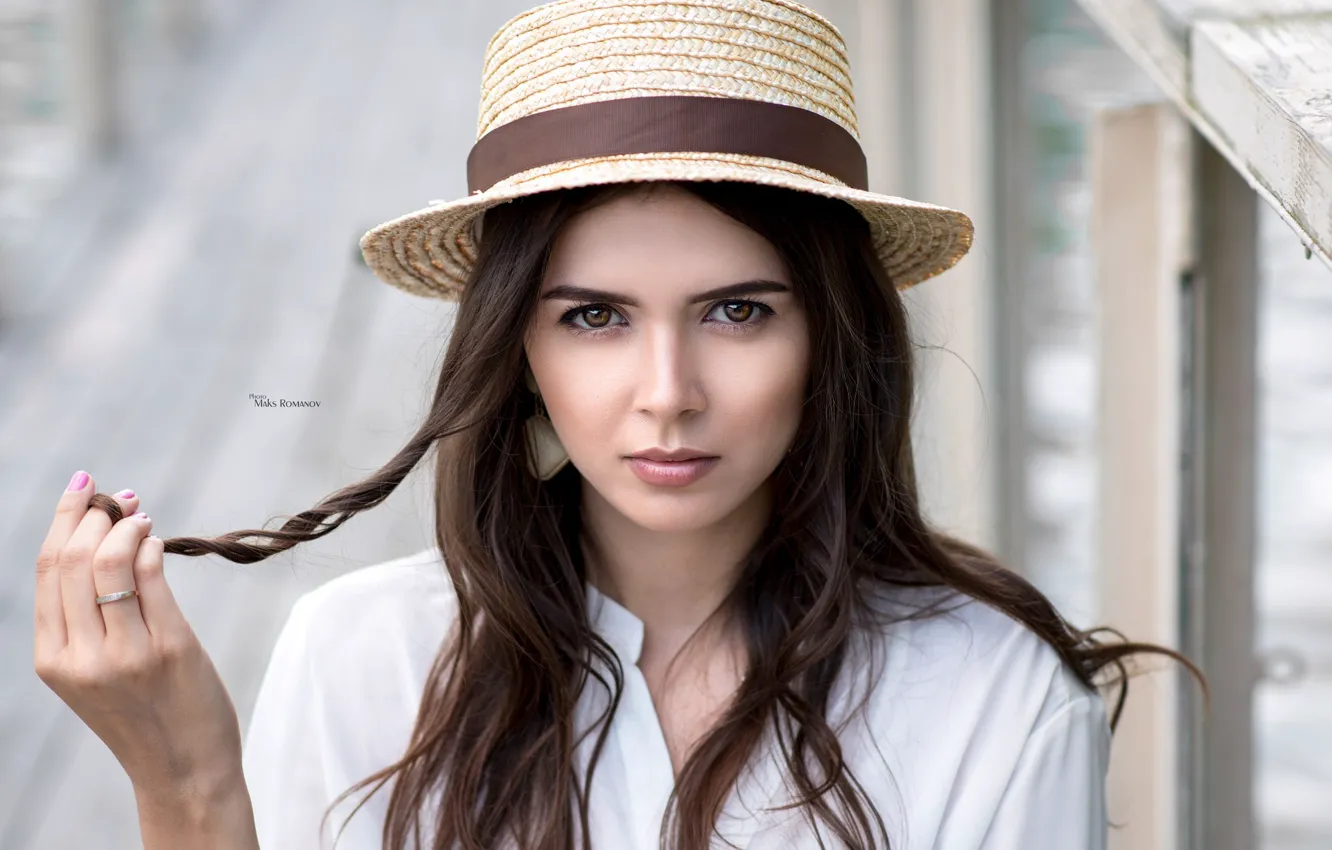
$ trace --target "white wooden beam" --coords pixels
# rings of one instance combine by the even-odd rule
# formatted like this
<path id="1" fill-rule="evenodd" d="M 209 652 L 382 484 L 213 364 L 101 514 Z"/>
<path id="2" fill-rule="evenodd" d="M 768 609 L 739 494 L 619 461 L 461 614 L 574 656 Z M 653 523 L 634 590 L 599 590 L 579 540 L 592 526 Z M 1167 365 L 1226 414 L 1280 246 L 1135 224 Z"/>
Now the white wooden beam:
<path id="1" fill-rule="evenodd" d="M 1311 17 L 1199 22 L 1192 32 L 1193 95 L 1199 109 L 1205 114 L 1236 158 L 1248 164 L 1255 178 L 1262 180 L 1283 211 L 1317 246 L 1332 247 L 1332 15 Z"/>
<path id="2" fill-rule="evenodd" d="M 1192 263 L 1193 221 L 1190 130 L 1187 121 L 1168 102 L 1098 112 L 1091 132 L 1092 243 L 1100 323 L 1097 430 L 1099 465 L 1096 528 L 1099 621 L 1111 624 L 1134 639 L 1178 648 L 1180 449 L 1180 281 Z M 1177 845 L 1177 683 L 1172 669 L 1135 678 L 1113 742 L 1108 789 L 1111 820 L 1122 827 L 1111 832 L 1111 850 L 1169 850 Z"/>
<path id="3" fill-rule="evenodd" d="M 1322 226 L 1330 219 L 1327 194 L 1292 192 L 1291 187 L 1308 183 L 1301 170 L 1311 154 L 1317 171 L 1332 158 L 1332 140 L 1318 123 L 1332 120 L 1328 78 L 1317 76 L 1317 51 L 1328 49 L 1328 21 L 1332 0 L 1079 0 L 1080 4 L 1132 59 L 1145 70 L 1197 129 L 1322 260 L 1332 267 L 1332 228 Z M 1250 115 L 1264 111 L 1275 123 L 1263 129 L 1272 133 L 1264 143 L 1274 150 L 1256 160 L 1237 148 L 1231 133 L 1242 133 Z M 1280 85 L 1261 61 L 1276 58 L 1279 65 L 1288 64 L 1287 53 L 1310 70 L 1289 86 Z M 1217 71 L 1229 67 L 1226 77 L 1235 91 L 1227 93 Z"/>
<path id="4" fill-rule="evenodd" d="M 1079 0 L 1088 12 L 1138 64 L 1153 74 L 1172 99 L 1188 92 L 1190 50 L 1189 32 L 1200 21 L 1220 19 L 1241 20 L 1283 16 L 1301 16 L 1332 11 L 1332 0 Z"/>

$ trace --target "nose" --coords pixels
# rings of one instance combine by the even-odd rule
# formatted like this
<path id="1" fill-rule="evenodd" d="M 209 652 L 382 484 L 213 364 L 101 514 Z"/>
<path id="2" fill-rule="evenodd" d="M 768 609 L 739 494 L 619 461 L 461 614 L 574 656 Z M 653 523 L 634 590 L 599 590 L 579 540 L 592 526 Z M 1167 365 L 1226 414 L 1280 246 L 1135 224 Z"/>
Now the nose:
<path id="1" fill-rule="evenodd" d="M 688 414 L 703 411 L 705 404 L 705 395 L 702 385 L 702 376 L 698 368 L 699 358 L 688 334 L 679 328 L 656 323 L 642 337 L 644 345 L 640 354 L 640 364 L 637 388 L 636 409 L 666 422 Z"/>

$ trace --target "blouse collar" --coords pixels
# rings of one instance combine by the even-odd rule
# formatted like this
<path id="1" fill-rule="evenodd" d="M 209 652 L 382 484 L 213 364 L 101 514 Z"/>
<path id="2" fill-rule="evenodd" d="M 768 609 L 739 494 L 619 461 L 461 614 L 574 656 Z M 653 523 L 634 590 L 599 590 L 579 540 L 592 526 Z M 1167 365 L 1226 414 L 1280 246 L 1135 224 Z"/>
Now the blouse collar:
<path id="1" fill-rule="evenodd" d="M 614 650 L 621 659 L 622 664 L 636 665 L 640 658 L 644 632 L 643 622 L 625 607 L 593 586 L 590 582 L 585 582 L 586 595 L 590 620 L 595 630 Z"/>

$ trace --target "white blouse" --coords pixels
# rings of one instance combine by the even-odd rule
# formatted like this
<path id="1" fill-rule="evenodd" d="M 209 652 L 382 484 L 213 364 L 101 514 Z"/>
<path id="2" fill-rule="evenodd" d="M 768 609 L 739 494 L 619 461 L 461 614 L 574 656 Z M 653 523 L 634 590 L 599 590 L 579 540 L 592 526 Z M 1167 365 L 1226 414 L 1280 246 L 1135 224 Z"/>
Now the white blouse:
<path id="1" fill-rule="evenodd" d="M 878 668 L 856 655 L 832 695 L 831 725 L 864 694 L 851 688 L 858 671 L 875 670 L 866 710 L 838 732 L 847 763 L 886 825 L 893 850 L 1104 850 L 1108 838 L 1105 787 L 1111 737 L 1102 697 L 1083 686 L 1044 642 L 1008 616 L 973 600 L 946 615 L 895 624 L 877 638 Z M 429 669 L 457 608 L 438 550 L 434 549 L 345 573 L 298 598 L 276 642 L 245 737 L 244 766 L 262 850 L 327 850 L 343 820 L 366 791 L 353 793 L 334 809 L 321 839 L 318 822 L 334 796 L 405 753 Z M 667 747 L 638 660 L 644 628 L 636 616 L 588 584 L 589 610 L 595 629 L 615 649 L 625 673 L 624 692 L 594 776 L 589 812 L 592 846 L 601 850 L 654 850 L 674 777 Z M 717 830 L 735 846 L 754 850 L 789 850 L 819 846 L 800 811 L 763 811 L 784 801 L 778 751 L 768 738 L 724 808 Z M 351 819 L 336 846 L 342 850 L 378 850 L 389 790 L 386 785 Z M 605 704 L 604 688 L 585 688 L 576 720 L 585 729 Z M 578 756 L 585 767 L 595 733 L 586 738 Z M 428 840 L 431 817 L 421 821 Z"/>

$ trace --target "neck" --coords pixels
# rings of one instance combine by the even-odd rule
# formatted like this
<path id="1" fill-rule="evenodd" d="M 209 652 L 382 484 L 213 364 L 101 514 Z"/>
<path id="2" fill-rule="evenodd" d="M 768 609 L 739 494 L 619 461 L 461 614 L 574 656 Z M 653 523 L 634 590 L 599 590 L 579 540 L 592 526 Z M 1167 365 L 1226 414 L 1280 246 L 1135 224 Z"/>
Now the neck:
<path id="1" fill-rule="evenodd" d="M 671 658 L 720 606 L 738 580 L 745 559 L 765 527 L 771 508 L 771 491 L 766 484 L 741 506 L 713 525 L 689 531 L 660 531 L 644 528 L 611 506 L 591 486 L 584 486 L 582 505 L 584 523 L 596 546 L 587 559 L 589 582 L 639 618 L 644 624 L 643 658 Z"/>

